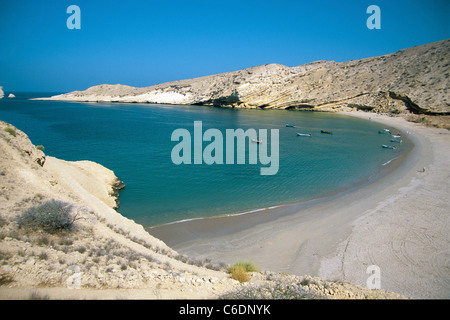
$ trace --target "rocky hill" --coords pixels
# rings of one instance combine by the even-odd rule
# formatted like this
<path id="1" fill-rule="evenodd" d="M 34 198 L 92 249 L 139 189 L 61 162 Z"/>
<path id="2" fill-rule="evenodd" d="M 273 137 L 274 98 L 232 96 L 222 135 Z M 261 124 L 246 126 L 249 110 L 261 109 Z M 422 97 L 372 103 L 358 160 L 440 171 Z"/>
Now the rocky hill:
<path id="1" fill-rule="evenodd" d="M 227 265 L 206 260 L 201 261 L 181 255 L 145 231 L 143 227 L 116 212 L 117 190 L 124 186 L 111 170 L 90 161 L 69 162 L 44 155 L 42 146 L 34 146 L 24 132 L 0 120 L 0 299 L 20 299 L 39 298 L 60 299 L 73 298 L 86 299 L 163 298 L 167 299 L 232 298 L 336 298 L 402 298 L 398 295 L 381 290 L 372 290 L 347 283 L 328 281 L 316 278 L 285 275 L 269 272 L 254 272 L 249 282 L 242 283 L 233 279 L 227 271 Z"/>
<path id="2" fill-rule="evenodd" d="M 46 99 L 99 102 L 142 102 L 153 103 L 207 105 L 242 108 L 285 109 L 300 109 L 324 111 L 338 111 L 359 110 L 397 114 L 406 113 L 414 113 L 436 115 L 446 115 L 450 113 L 450 100 L 448 92 L 450 81 L 450 39 L 401 50 L 391 54 L 346 62 L 318 61 L 295 67 L 289 67 L 277 64 L 262 65 L 242 70 L 192 79 L 170 82 L 148 87 L 139 88 L 122 85 L 111 85 L 105 84 L 92 87 L 84 91 L 77 91 L 56 96 Z"/>

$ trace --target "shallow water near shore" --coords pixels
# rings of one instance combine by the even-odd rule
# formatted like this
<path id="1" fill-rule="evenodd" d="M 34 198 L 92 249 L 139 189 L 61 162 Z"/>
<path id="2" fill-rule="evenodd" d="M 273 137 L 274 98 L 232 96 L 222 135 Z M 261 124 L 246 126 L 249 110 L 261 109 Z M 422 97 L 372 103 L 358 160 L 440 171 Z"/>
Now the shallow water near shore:
<path id="1" fill-rule="evenodd" d="M 120 213 L 146 226 L 153 226 L 177 221 L 247 212 L 255 212 L 259 209 L 318 198 L 350 188 L 375 175 L 383 168 L 407 152 L 411 144 L 402 132 L 402 143 L 392 142 L 390 134 L 378 132 L 386 128 L 377 123 L 337 114 L 280 110 L 248 110 L 190 106 L 138 104 L 100 103 L 80 103 L 49 101 L 32 101 L 27 99 L 51 95 L 40 93 L 17 93 L 15 99 L 0 99 L 0 119 L 10 123 L 26 133 L 35 145 L 44 145 L 46 154 L 66 160 L 89 160 L 97 162 L 112 170 L 127 185 L 120 193 Z M 178 143 L 171 141 L 171 133 L 178 128 L 185 128 L 193 134 L 193 121 L 202 121 L 204 131 L 210 128 L 219 129 L 225 138 L 226 129 L 267 129 L 270 138 L 270 129 L 279 129 L 279 171 L 273 176 L 260 174 L 261 163 L 249 164 L 246 156 L 246 164 L 208 164 L 175 165 L 171 158 L 172 148 Z M 395 145 L 395 150 L 381 148 L 382 144 Z M 297 132 L 310 133 L 311 137 L 297 136 Z M 320 130 L 330 131 L 334 134 L 324 134 Z M 210 142 L 203 142 L 204 149 Z M 286 127 L 287 123 L 296 127 Z"/>

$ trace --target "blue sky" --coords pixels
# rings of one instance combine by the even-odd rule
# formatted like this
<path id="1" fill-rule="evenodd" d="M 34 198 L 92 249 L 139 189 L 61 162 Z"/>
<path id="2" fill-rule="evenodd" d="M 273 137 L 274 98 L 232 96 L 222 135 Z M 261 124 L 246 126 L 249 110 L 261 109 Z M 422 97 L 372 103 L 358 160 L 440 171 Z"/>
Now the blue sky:
<path id="1" fill-rule="evenodd" d="M 85 89 L 93 85 L 105 83 L 118 83 L 141 87 L 164 82 L 232 71 L 268 63 L 277 63 L 294 66 L 318 60 L 345 61 L 390 53 L 405 48 L 450 38 L 450 0 L 427 0 L 392 1 L 370 0 L 328 1 L 244 0 L 238 1 L 204 0 L 174 1 L 169 0 L 125 1 L 67 0 L 0 0 L 0 84 L 7 91 L 41 91 L 62 92 Z M 366 8 L 373 3 L 381 8 L 381 30 L 368 30 Z M 67 7 L 74 4 L 81 8 L 81 30 L 69 30 L 65 24 L 70 15 L 66 13 Z"/>

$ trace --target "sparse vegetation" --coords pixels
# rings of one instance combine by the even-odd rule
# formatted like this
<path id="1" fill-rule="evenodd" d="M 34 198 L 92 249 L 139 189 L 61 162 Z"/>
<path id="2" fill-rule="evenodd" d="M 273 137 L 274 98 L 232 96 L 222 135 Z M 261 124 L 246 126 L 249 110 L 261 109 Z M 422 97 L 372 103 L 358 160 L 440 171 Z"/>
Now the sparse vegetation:
<path id="1" fill-rule="evenodd" d="M 257 272 L 259 271 L 257 267 L 252 262 L 246 261 L 242 261 L 230 266 L 228 270 L 231 275 L 232 278 L 242 283 L 243 282 L 248 282 L 251 278 L 251 274 L 250 276 L 249 272 Z"/>
<path id="2" fill-rule="evenodd" d="M 6 261 L 12 257 L 12 254 L 8 252 L 2 251 L 0 251 L 0 263 L 1 261 L 0 265 L 3 264 L 3 261 Z"/>
<path id="3" fill-rule="evenodd" d="M 60 245 L 71 246 L 73 244 L 73 240 L 71 239 L 65 238 L 61 238 L 58 244 Z"/>
<path id="4" fill-rule="evenodd" d="M 5 126 L 4 131 L 15 137 L 16 135 L 16 130 L 14 128 L 10 127 L 6 127 Z"/>
<path id="5" fill-rule="evenodd" d="M 86 252 L 86 247 L 82 246 L 80 246 L 75 249 L 75 250 L 79 252 L 79 253 L 83 253 Z"/>
<path id="6" fill-rule="evenodd" d="M 229 271 L 231 274 L 234 269 L 242 269 L 246 271 L 247 272 L 259 272 L 259 270 L 255 265 L 253 262 L 247 261 L 240 261 L 229 267 Z"/>
<path id="7" fill-rule="evenodd" d="M 8 224 L 8 221 L 4 218 L 1 216 L 0 217 L 0 228 Z"/>
<path id="8" fill-rule="evenodd" d="M 33 291 L 30 293 L 29 300 L 50 300 L 50 297 L 48 295 L 39 293 L 40 292 Z"/>
<path id="9" fill-rule="evenodd" d="M 324 297 L 316 295 L 303 289 L 301 286 L 293 284 L 288 284 L 281 282 L 277 282 L 274 284 L 267 284 L 256 286 L 249 286 L 241 287 L 233 291 L 223 294 L 219 299 L 250 300 L 259 300 L 263 299 L 286 300 L 315 299 L 319 299 Z"/>
<path id="10" fill-rule="evenodd" d="M 221 262 L 214 262 L 207 258 L 203 259 L 204 260 L 198 259 L 197 259 L 183 255 L 178 254 L 178 255 L 172 257 L 175 259 L 184 263 L 197 266 L 199 267 L 203 267 L 207 268 L 211 270 L 220 271 L 227 271 L 228 267 L 227 263 Z"/>
<path id="11" fill-rule="evenodd" d="M 7 273 L 4 273 L 0 271 L 0 286 L 9 284 L 10 283 L 14 280 L 13 279 L 11 275 Z"/>
<path id="12" fill-rule="evenodd" d="M 43 251 L 43 252 L 40 253 L 38 257 L 40 260 L 46 260 L 48 259 L 48 255 L 47 253 Z"/>
<path id="13" fill-rule="evenodd" d="M 431 127 L 443 128 L 449 130 L 450 130 L 450 116 L 446 115 L 437 116 L 437 115 L 432 116 L 430 115 L 410 115 L 407 119 L 412 122 L 419 123 L 420 123 L 426 126 Z"/>
<path id="14" fill-rule="evenodd" d="M 73 225 L 76 218 L 72 213 L 73 209 L 73 205 L 63 201 L 51 199 L 51 200 L 47 201 L 40 205 L 30 207 L 21 214 L 17 219 L 18 227 L 36 230 L 41 230 L 52 234 L 64 231 L 70 231 L 73 229 Z"/>
<path id="15" fill-rule="evenodd" d="M 251 279 L 251 275 L 242 267 L 239 266 L 234 268 L 230 271 L 231 275 L 231 278 L 240 282 L 243 283 L 243 282 L 247 282 Z"/>
<path id="16" fill-rule="evenodd" d="M 37 244 L 40 246 L 46 246 L 50 245 L 51 242 L 49 238 L 45 236 L 42 236 L 37 239 Z"/>

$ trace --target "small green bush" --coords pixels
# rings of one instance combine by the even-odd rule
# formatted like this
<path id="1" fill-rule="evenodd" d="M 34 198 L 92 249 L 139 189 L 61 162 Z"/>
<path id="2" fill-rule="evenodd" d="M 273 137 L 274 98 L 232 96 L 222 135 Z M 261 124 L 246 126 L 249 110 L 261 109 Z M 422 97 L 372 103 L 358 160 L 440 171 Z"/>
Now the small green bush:
<path id="1" fill-rule="evenodd" d="M 247 261 L 240 261 L 231 266 L 228 271 L 229 271 L 231 274 L 234 269 L 239 268 L 244 270 L 247 272 L 257 272 L 259 271 L 257 267 L 255 266 L 253 262 Z"/>
<path id="2" fill-rule="evenodd" d="M 8 127 L 6 127 L 5 126 L 4 131 L 10 134 L 15 137 L 16 136 L 16 132 L 14 128 Z"/>
<path id="3" fill-rule="evenodd" d="M 247 282 L 251 279 L 251 277 L 249 273 L 242 267 L 238 266 L 238 267 L 233 268 L 231 272 L 231 278 L 240 282 L 240 283 Z"/>
<path id="4" fill-rule="evenodd" d="M 250 272 L 257 272 L 259 271 L 257 267 L 252 262 L 246 261 L 241 261 L 236 263 L 228 268 L 228 272 L 230 273 L 232 278 L 242 283 L 243 282 L 247 282 L 249 281 L 251 277 L 249 273 Z"/>
<path id="5" fill-rule="evenodd" d="M 75 219 L 76 218 L 72 215 L 73 205 L 63 201 L 51 199 L 38 206 L 33 206 L 24 211 L 17 219 L 18 226 L 34 230 L 41 230 L 52 234 L 63 231 L 68 231 L 72 230 Z"/>

